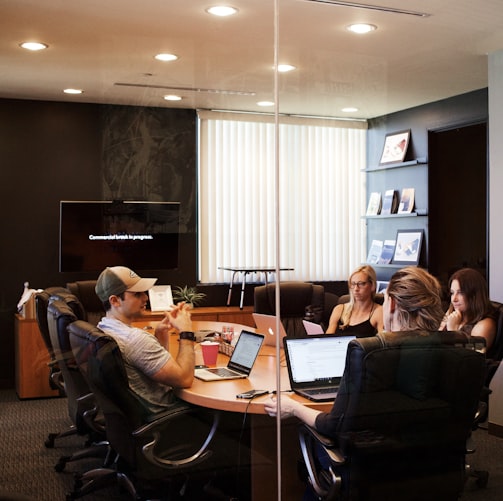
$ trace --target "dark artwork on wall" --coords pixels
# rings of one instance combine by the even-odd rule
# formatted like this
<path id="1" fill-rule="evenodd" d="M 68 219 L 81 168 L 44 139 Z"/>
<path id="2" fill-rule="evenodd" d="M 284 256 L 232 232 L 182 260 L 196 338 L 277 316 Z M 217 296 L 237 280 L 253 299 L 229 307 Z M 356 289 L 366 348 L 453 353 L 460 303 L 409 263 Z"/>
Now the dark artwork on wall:
<path id="1" fill-rule="evenodd" d="M 181 202 L 180 232 L 195 232 L 196 162 L 195 152 L 196 116 L 195 110 L 116 106 L 109 105 L 102 107 L 103 167 L 103 200 L 133 200 Z"/>

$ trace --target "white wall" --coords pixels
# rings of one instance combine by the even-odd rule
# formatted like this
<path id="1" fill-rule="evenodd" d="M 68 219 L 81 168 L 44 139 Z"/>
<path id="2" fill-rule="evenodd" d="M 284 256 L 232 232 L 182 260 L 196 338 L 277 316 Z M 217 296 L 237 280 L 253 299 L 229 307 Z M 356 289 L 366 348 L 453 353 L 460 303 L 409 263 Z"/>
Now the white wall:
<path id="1" fill-rule="evenodd" d="M 488 77 L 489 137 L 489 293 L 492 300 L 503 302 L 503 225 L 502 221 L 503 207 L 503 198 L 502 194 L 503 182 L 503 73 L 503 49 L 489 55 L 488 65 L 489 69 Z"/>

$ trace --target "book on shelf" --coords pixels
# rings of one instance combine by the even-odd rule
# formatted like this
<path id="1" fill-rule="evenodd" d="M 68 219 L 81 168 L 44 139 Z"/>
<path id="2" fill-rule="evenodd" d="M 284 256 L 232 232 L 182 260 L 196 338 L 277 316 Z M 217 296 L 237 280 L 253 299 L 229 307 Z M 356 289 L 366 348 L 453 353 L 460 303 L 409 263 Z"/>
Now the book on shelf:
<path id="1" fill-rule="evenodd" d="M 396 241 L 394 240 L 384 240 L 383 246 L 382 249 L 381 254 L 377 262 L 377 264 L 390 264 L 392 260 L 394 253 Z"/>
<path id="2" fill-rule="evenodd" d="M 414 205 L 414 196 L 415 192 L 414 188 L 404 188 L 401 193 L 401 197 L 398 209 L 398 213 L 401 214 L 411 213 L 413 209 Z"/>
<path id="3" fill-rule="evenodd" d="M 382 202 L 381 197 L 381 193 L 379 192 L 372 192 L 370 195 L 366 213 L 367 217 L 368 216 L 378 215 L 380 213 L 381 209 Z"/>
<path id="4" fill-rule="evenodd" d="M 372 243 L 368 253 L 367 259 L 367 263 L 370 264 L 377 264 L 377 262 L 381 254 L 383 246 L 383 241 L 381 240 L 372 240 Z"/>
<path id="5" fill-rule="evenodd" d="M 396 190 L 392 189 L 385 191 L 384 199 L 382 204 L 381 215 L 385 215 L 392 214 L 396 213 L 398 208 L 398 194 Z"/>

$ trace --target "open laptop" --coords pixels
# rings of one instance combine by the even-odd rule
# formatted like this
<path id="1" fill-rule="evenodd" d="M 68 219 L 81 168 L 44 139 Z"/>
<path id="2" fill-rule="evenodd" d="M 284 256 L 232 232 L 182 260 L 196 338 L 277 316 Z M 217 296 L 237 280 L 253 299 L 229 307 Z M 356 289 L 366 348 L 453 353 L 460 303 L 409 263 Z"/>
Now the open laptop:
<path id="1" fill-rule="evenodd" d="M 265 339 L 264 344 L 268 346 L 276 346 L 276 316 L 272 315 L 263 314 L 257 313 L 252 313 L 252 315 L 256 325 L 256 331 L 264 335 Z M 280 322 L 280 343 L 287 334 L 281 321 Z"/>
<path id="2" fill-rule="evenodd" d="M 314 335 L 299 338 L 285 337 L 284 343 L 287 365 L 291 388 L 296 393 L 314 401 L 326 401 L 335 399 L 344 370 L 348 344 L 356 336 Z"/>
<path id="3" fill-rule="evenodd" d="M 243 330 L 240 334 L 232 355 L 226 367 L 204 368 L 199 368 L 195 369 L 195 377 L 205 381 L 214 381 L 246 378 L 250 373 L 257 357 L 260 349 L 264 340 L 263 335 Z"/>
<path id="4" fill-rule="evenodd" d="M 303 324 L 307 334 L 310 335 L 320 335 L 324 334 L 323 327 L 319 324 L 305 320 L 303 320 Z"/>

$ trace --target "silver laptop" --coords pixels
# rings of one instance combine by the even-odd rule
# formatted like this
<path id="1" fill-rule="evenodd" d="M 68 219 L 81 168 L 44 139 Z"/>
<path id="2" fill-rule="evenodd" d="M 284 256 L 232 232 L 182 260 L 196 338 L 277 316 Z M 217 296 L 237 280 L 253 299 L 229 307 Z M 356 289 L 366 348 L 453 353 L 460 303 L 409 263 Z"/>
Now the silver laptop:
<path id="1" fill-rule="evenodd" d="M 344 370 L 348 344 L 356 336 L 314 335 L 299 338 L 285 337 L 284 346 L 291 389 L 298 394 L 313 401 L 326 401 L 335 399 Z"/>
<path id="2" fill-rule="evenodd" d="M 319 335 L 324 334 L 323 327 L 319 324 L 305 320 L 303 320 L 303 325 L 308 335 Z"/>
<path id="3" fill-rule="evenodd" d="M 205 381 L 214 381 L 246 378 L 250 373 L 257 357 L 260 349 L 264 340 L 263 335 L 243 330 L 240 334 L 232 355 L 226 367 L 204 368 L 195 369 L 195 377 Z"/>
<path id="4" fill-rule="evenodd" d="M 265 337 L 264 344 L 268 346 L 276 346 L 276 316 L 272 315 L 263 314 L 257 313 L 252 313 L 252 315 L 256 325 L 256 331 L 264 335 Z M 286 332 L 283 325 L 280 320 L 280 332 L 279 330 L 280 338 L 280 347 L 284 337 L 286 336 Z"/>

